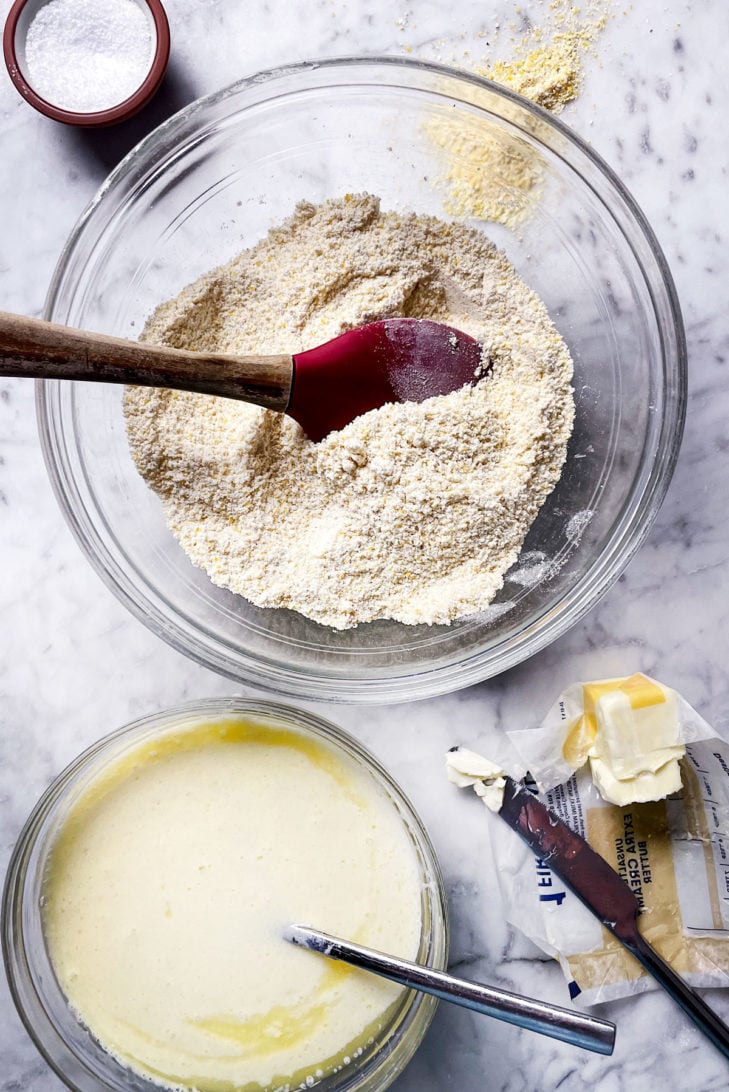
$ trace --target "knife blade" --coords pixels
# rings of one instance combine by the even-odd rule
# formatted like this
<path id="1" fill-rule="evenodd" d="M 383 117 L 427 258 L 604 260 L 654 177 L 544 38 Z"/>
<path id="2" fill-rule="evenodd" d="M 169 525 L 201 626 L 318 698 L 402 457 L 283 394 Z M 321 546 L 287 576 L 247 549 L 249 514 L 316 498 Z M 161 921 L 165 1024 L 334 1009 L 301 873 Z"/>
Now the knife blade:
<path id="1" fill-rule="evenodd" d="M 504 797 L 499 815 L 573 892 L 584 904 L 674 999 L 694 1022 L 724 1055 L 729 1059 L 729 1028 L 703 1000 L 698 993 L 685 982 L 641 935 L 638 925 L 640 906 L 634 894 L 619 874 L 595 850 L 524 786 L 505 775 Z"/>

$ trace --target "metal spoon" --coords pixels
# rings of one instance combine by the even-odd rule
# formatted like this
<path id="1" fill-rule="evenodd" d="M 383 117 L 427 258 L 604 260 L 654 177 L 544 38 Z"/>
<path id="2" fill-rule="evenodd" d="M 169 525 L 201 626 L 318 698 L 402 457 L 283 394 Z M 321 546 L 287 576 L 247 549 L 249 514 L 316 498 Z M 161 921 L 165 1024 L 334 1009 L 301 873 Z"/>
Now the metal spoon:
<path id="1" fill-rule="evenodd" d="M 293 924 L 284 932 L 285 940 L 329 958 L 341 961 L 382 976 L 400 984 L 524 1028 L 603 1055 L 609 1055 L 613 1052 L 616 1028 L 613 1023 L 586 1014 L 469 981 L 349 942 L 303 925 Z"/>
<path id="2" fill-rule="evenodd" d="M 0 311 L 0 376 L 85 380 L 169 388 L 238 399 L 289 415 L 299 422 L 310 439 L 317 441 L 363 414 L 390 402 L 409 401 L 420 402 L 432 396 L 450 393 L 480 378 L 489 364 L 482 360 L 482 346 L 469 336 L 440 323 L 419 319 L 389 319 L 360 326 L 318 347 L 295 354 L 239 356 L 193 352 L 105 336 Z"/>

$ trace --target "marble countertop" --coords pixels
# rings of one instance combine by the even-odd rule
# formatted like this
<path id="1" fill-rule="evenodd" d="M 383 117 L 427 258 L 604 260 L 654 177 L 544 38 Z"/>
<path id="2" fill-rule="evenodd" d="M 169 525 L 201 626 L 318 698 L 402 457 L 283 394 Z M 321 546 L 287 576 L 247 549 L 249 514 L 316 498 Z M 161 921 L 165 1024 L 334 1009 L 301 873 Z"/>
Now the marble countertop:
<path id="1" fill-rule="evenodd" d="M 442 755 L 454 741 L 487 749 L 502 727 L 534 719 L 568 682 L 642 670 L 676 686 L 724 737 L 729 735 L 729 640 L 725 617 L 729 601 L 729 340 L 726 194 L 729 186 L 729 89 L 724 52 L 729 35 L 729 9 L 723 0 L 647 0 L 613 12 L 586 64 L 585 90 L 563 116 L 618 172 L 652 222 L 676 280 L 687 327 L 690 369 L 687 429 L 674 480 L 646 543 L 596 609 L 552 647 L 507 674 L 462 692 L 397 708 L 328 707 L 322 710 L 369 745 L 400 781 L 429 826 L 447 880 L 452 926 L 452 967 L 465 975 L 567 1005 L 567 990 L 558 967 L 537 954 L 506 925 L 495 885 L 485 812 L 467 807 L 443 777 Z M 46 785 L 77 753 L 105 732 L 142 714 L 191 698 L 244 692 L 239 687 L 188 661 L 149 632 L 102 585 L 75 544 L 52 495 L 39 449 L 31 383 L 0 379 L 0 861 L 0 877 L 27 814 Z M 0 210 L 0 307 L 37 316 L 64 239 L 106 173 L 146 131 L 190 100 L 255 70 L 298 59 L 361 53 L 399 53 L 467 65 L 481 55 L 497 21 L 504 27 L 515 18 L 515 3 L 463 0 L 456 8 L 429 0 L 313 0 L 296 8 L 282 0 L 243 5 L 233 0 L 167 0 L 174 51 L 162 92 L 140 117 L 114 130 L 85 134 L 41 118 L 18 97 L 4 71 L 0 76 Z M 593 1088 L 597 1092 L 641 1091 L 655 1087 L 708 1092 L 729 1086 L 729 1066 L 666 996 L 655 992 L 597 1009 L 619 1025 L 618 1045 L 612 1059 L 601 1058 L 442 1004 L 420 1051 L 394 1087 L 400 1092 Z M 0 972 L 0 1091 L 49 1092 L 62 1087 L 25 1035 Z M 520 16 L 540 20 L 548 4 L 521 3 Z M 707 998 L 729 1020 L 729 996 L 713 990 Z"/>

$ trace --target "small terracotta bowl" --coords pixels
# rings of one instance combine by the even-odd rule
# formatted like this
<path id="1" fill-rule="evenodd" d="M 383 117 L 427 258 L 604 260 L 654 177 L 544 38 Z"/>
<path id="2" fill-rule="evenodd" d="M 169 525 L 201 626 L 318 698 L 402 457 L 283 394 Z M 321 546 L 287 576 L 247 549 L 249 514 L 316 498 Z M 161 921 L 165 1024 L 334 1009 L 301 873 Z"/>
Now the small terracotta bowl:
<path id="1" fill-rule="evenodd" d="M 134 93 L 123 101 L 103 110 L 92 112 L 75 112 L 60 107 L 42 98 L 31 85 L 25 57 L 25 43 L 28 30 L 37 13 L 50 0 L 15 0 L 6 19 L 3 37 L 3 49 L 5 61 L 10 77 L 21 95 L 38 111 L 55 120 L 66 124 L 85 127 L 103 127 L 127 120 L 148 103 L 158 89 L 167 66 L 170 48 L 169 24 L 160 0 L 134 0 L 151 21 L 153 28 L 154 53 L 146 77 Z"/>

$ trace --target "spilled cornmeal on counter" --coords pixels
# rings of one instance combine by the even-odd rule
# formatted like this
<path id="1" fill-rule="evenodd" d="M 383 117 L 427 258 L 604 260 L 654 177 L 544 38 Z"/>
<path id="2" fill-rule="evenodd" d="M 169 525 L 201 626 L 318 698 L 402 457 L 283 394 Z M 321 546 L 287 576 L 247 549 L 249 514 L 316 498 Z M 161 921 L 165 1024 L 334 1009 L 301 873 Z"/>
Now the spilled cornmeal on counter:
<path id="1" fill-rule="evenodd" d="M 364 323 L 391 316 L 421 317 L 444 322 L 479 339 L 492 366 L 476 386 L 416 403 L 391 404 L 366 414 L 314 445 L 290 418 L 234 401 L 166 390 L 128 389 L 125 398 L 127 429 L 136 466 L 162 500 L 169 525 L 193 561 L 218 583 L 262 607 L 285 607 L 339 630 L 384 617 L 409 624 L 444 623 L 484 610 L 500 589 L 541 506 L 559 479 L 574 416 L 571 357 L 540 299 L 524 284 L 504 255 L 478 230 L 422 215 L 382 212 L 374 196 L 353 195 L 319 205 L 300 203 L 291 219 L 233 261 L 207 275 L 155 311 L 145 330 L 145 339 L 191 350 L 236 353 L 298 352 Z"/>
<path id="2" fill-rule="evenodd" d="M 332 933 L 412 959 L 417 957 L 421 930 L 421 878 L 415 851 L 396 808 L 372 777 L 336 749 L 297 731 L 226 718 L 153 739 L 120 757 L 86 789 L 66 820 L 53 847 L 44 883 L 44 926 L 52 964 L 71 1005 L 102 1045 L 125 1064 L 163 1085 L 207 1090 L 303 1086 L 357 1057 L 386 1021 L 402 989 L 384 980 L 296 949 L 281 938 L 283 929 L 293 921 L 309 922 Z"/>

